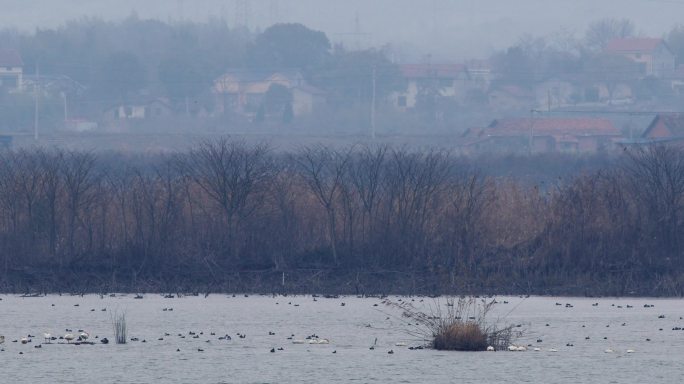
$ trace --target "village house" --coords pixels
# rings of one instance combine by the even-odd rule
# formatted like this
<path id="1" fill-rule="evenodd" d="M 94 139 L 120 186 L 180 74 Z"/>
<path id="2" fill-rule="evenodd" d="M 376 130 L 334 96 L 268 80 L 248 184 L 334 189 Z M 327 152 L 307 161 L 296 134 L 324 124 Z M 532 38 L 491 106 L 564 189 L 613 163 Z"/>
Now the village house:
<path id="1" fill-rule="evenodd" d="M 468 76 L 471 86 L 482 91 L 488 90 L 491 83 L 493 79 L 492 70 L 492 66 L 488 61 L 484 60 L 467 60 L 465 64 L 468 74 Z"/>
<path id="2" fill-rule="evenodd" d="M 128 120 L 146 120 L 158 118 L 168 117 L 173 114 L 173 109 L 167 100 L 162 98 L 153 98 L 155 99 L 133 101 L 117 104 L 112 107 L 107 109 L 104 114 L 104 120 L 110 122 Z"/>
<path id="3" fill-rule="evenodd" d="M 622 55 L 637 63 L 641 66 L 641 73 L 645 76 L 652 76 L 662 78 L 667 78 L 675 71 L 675 56 L 662 38 L 622 38 L 611 40 L 607 45 L 605 49 L 607 53 Z"/>
<path id="4" fill-rule="evenodd" d="M 684 64 L 681 64 L 676 67 L 671 80 L 670 84 L 672 89 L 676 94 L 680 95 L 684 94 Z"/>
<path id="5" fill-rule="evenodd" d="M 558 79 L 549 79 L 536 85 L 534 91 L 536 100 L 537 108 L 548 110 L 571 105 L 576 105 L 581 99 L 581 93 L 575 85 L 569 81 Z"/>
<path id="6" fill-rule="evenodd" d="M 525 110 L 529 111 L 537 106 L 536 103 L 535 94 L 531 91 L 525 88 L 515 85 L 501 85 L 490 90 L 487 96 L 489 105 L 493 109 L 499 111 L 521 110 Z"/>
<path id="7" fill-rule="evenodd" d="M 214 81 L 212 90 L 216 99 L 216 113 L 226 113 L 230 112 L 253 117 L 261 106 L 267 93 L 272 86 L 277 84 L 286 87 L 292 94 L 292 110 L 295 117 L 311 114 L 317 106 L 325 102 L 325 93 L 307 83 L 299 71 L 279 71 L 275 72 L 252 70 L 234 69 L 226 72 Z"/>
<path id="8" fill-rule="evenodd" d="M 470 84 L 470 79 L 467 71 L 465 65 L 459 64 L 405 64 L 399 66 L 402 76 L 406 83 L 406 87 L 404 91 L 394 93 L 389 97 L 393 105 L 400 110 L 406 110 L 415 108 L 420 98 L 420 94 L 426 94 L 431 92 L 441 97 L 459 99 L 464 97 Z"/>
<path id="9" fill-rule="evenodd" d="M 674 113 L 668 113 L 666 114 L 660 114 L 656 115 L 641 136 L 641 138 L 638 142 L 638 144 L 664 144 L 684 147 L 684 114 Z"/>
<path id="10" fill-rule="evenodd" d="M 0 88 L 4 88 L 8 90 L 19 90 L 23 89 L 23 67 L 24 65 L 21 57 L 18 51 L 14 50 L 0 50 Z"/>
<path id="11" fill-rule="evenodd" d="M 475 153 L 491 152 L 498 153 L 549 153 L 553 152 L 570 153 L 594 153 L 608 150 L 612 148 L 615 141 L 622 137 L 621 132 L 614 126 L 610 120 L 602 118 L 507 118 L 494 120 L 489 126 L 482 128 L 473 128 L 466 131 L 463 136 L 464 143 L 463 148 L 466 152 Z"/>

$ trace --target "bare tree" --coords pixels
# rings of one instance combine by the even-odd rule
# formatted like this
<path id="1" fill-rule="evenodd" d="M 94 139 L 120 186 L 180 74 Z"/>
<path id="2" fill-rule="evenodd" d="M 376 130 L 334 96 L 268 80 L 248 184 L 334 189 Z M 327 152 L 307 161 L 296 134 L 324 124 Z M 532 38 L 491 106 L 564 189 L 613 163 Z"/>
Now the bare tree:
<path id="1" fill-rule="evenodd" d="M 653 244 L 657 249 L 661 247 L 666 258 L 677 258 L 679 263 L 682 262 L 681 249 L 682 227 L 684 204 L 684 154 L 680 149 L 664 146 L 652 146 L 645 149 L 639 149 L 628 152 L 631 161 L 626 166 L 626 171 L 631 180 L 633 189 L 644 216 L 650 218 L 653 225 L 648 234 L 650 239 L 654 239 L 661 245 Z"/>
<path id="2" fill-rule="evenodd" d="M 628 19 L 605 18 L 600 20 L 595 21 L 590 24 L 586 32 L 585 40 L 588 47 L 597 51 L 603 50 L 610 41 L 616 38 L 626 38 L 634 35 L 635 29 L 634 23 Z"/>
<path id="3" fill-rule="evenodd" d="M 64 186 L 66 204 L 67 226 L 67 245 L 68 255 L 71 259 L 76 256 L 76 243 L 75 238 L 81 223 L 82 213 L 86 210 L 94 197 L 90 194 L 94 191 L 100 176 L 96 171 L 96 158 L 94 154 L 90 153 L 78 152 L 70 151 L 65 153 L 62 174 Z M 60 258 L 60 268 L 64 263 L 63 258 Z"/>
<path id="4" fill-rule="evenodd" d="M 242 221 L 251 216 L 260 206 L 267 194 L 268 184 L 272 181 L 274 170 L 269 153 L 268 145 L 260 144 L 249 146 L 242 142 L 229 141 L 226 137 L 214 142 L 205 142 L 190 152 L 184 160 L 184 166 L 187 173 L 192 179 L 219 207 L 223 214 L 223 224 L 226 228 L 228 245 L 232 257 L 238 257 L 239 249 L 236 237 L 238 228 Z"/>
<path id="5" fill-rule="evenodd" d="M 330 148 L 321 146 L 304 148 L 296 157 L 299 168 L 309 188 L 326 211 L 328 222 L 328 233 L 333 259 L 335 265 L 339 264 L 337 248 L 336 205 L 335 203 L 341 188 L 342 180 L 351 156 L 351 149 L 340 152 Z"/>

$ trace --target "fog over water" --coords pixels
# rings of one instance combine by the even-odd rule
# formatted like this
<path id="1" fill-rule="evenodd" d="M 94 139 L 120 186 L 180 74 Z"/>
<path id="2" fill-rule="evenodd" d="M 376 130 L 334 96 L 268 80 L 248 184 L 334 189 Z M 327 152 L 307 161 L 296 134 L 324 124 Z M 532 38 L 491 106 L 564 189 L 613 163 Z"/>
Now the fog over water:
<path id="1" fill-rule="evenodd" d="M 661 36 L 680 21 L 679 17 L 684 9 L 684 2 L 679 0 L 578 0 L 574 1 L 548 0 L 453 0 L 431 0 L 423 1 L 401 0 L 351 0 L 345 1 L 323 0 L 266 0 L 248 1 L 246 8 L 240 8 L 237 0 L 147 0 L 143 1 L 133 0 L 4 0 L 0 23 L 6 27 L 13 26 L 23 30 L 57 26 L 71 19 L 87 16 L 96 16 L 108 20 L 120 20 L 134 13 L 143 18 L 155 18 L 166 21 L 179 20 L 204 21 L 211 17 L 223 18 L 232 23 L 246 23 L 251 28 L 263 29 L 276 22 L 298 22 L 328 34 L 331 40 L 364 47 L 391 44 L 408 59 L 430 54 L 433 58 L 456 60 L 473 57 L 483 57 L 514 43 L 524 34 L 547 35 L 560 31 L 582 35 L 590 21 L 607 17 L 632 19 L 638 27 L 638 33 L 651 36 Z M 236 18 L 237 9 L 243 9 L 241 18 Z"/>

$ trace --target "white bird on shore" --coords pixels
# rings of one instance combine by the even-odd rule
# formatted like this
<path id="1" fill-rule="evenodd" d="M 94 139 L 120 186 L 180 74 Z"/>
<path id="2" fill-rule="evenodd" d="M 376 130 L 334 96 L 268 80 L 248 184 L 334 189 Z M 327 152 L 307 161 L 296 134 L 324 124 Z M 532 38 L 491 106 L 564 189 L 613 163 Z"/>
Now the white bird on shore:
<path id="1" fill-rule="evenodd" d="M 51 334 L 49 333 L 44 333 L 44 340 L 48 343 L 50 343 L 51 339 Z"/>
<path id="2" fill-rule="evenodd" d="M 292 344 L 305 344 L 306 341 L 301 339 L 296 339 L 292 341 Z"/>
<path id="3" fill-rule="evenodd" d="M 79 340 L 82 341 L 87 341 L 88 337 L 89 339 L 89 334 L 86 332 L 81 332 L 79 336 Z"/>
<path id="4" fill-rule="evenodd" d="M 508 348 L 509 351 L 517 351 L 517 346 L 513 345 L 509 345 Z"/>
<path id="5" fill-rule="evenodd" d="M 628 349 L 627 348 L 626 353 L 633 353 L 636 351 L 632 349 Z"/>
<path id="6" fill-rule="evenodd" d="M 488 346 L 486 350 L 489 351 L 495 351 L 495 348 L 492 346 Z"/>
<path id="7" fill-rule="evenodd" d="M 29 341 L 30 340 L 26 337 L 22 337 L 20 340 L 22 344 L 27 344 Z"/>
<path id="8" fill-rule="evenodd" d="M 75 339 L 75 336 L 71 333 L 66 333 L 63 338 L 68 341 L 67 342 L 67 343 L 71 343 L 69 342 Z"/>

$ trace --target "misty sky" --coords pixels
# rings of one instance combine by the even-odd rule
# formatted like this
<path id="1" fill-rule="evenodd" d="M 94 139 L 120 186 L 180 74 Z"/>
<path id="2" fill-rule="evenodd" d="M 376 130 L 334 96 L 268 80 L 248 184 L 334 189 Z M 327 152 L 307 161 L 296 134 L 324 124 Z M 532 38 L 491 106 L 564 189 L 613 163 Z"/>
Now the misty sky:
<path id="1" fill-rule="evenodd" d="M 581 35 L 590 21 L 605 17 L 630 18 L 637 24 L 638 32 L 646 35 L 661 36 L 677 23 L 684 23 L 684 0 L 343 0 L 251 0 L 248 7 L 247 20 L 251 28 L 263 28 L 275 22 L 300 22 L 312 28 L 322 30 L 334 41 L 342 41 L 350 47 L 390 44 L 401 54 L 397 59 L 406 61 L 430 55 L 436 60 L 458 61 L 469 58 L 485 57 L 495 50 L 506 47 L 525 34 L 546 35 L 563 29 Z M 156 18 L 166 21 L 183 19 L 201 21 L 211 16 L 222 17 L 230 23 L 236 22 L 237 0 L 4 0 L 0 20 L 3 26 L 29 30 L 38 27 L 55 27 L 67 20 L 87 16 L 95 16 L 110 20 L 118 20 L 135 13 L 142 18 Z"/>

